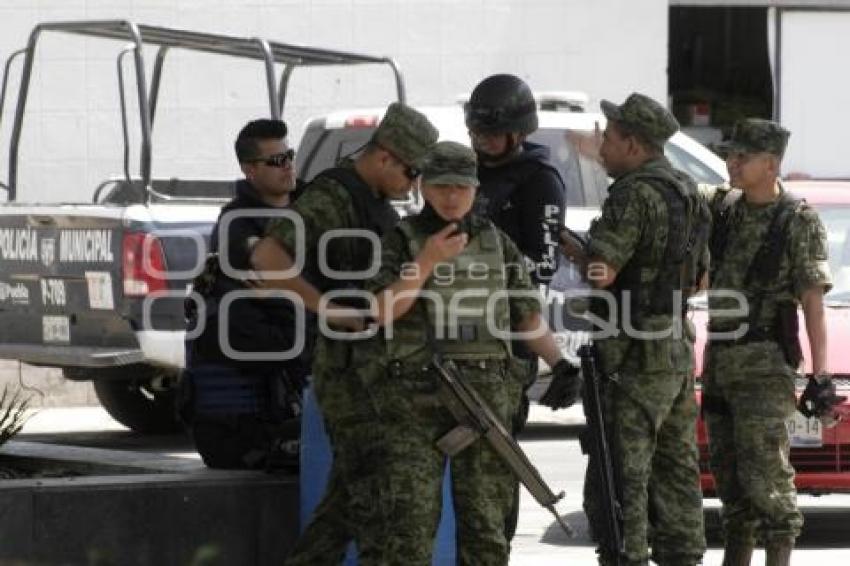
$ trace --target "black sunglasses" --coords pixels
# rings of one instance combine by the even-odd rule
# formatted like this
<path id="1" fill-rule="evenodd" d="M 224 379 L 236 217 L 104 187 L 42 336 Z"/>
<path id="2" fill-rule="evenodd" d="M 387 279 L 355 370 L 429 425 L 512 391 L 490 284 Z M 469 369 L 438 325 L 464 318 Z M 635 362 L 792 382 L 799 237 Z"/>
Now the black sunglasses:
<path id="1" fill-rule="evenodd" d="M 267 157 L 263 157 L 250 160 L 250 162 L 255 163 L 260 162 L 270 167 L 286 167 L 294 161 L 295 155 L 296 153 L 294 149 L 289 149 L 285 152 L 272 155 Z"/>
<path id="2" fill-rule="evenodd" d="M 399 163 L 404 166 L 403 174 L 411 181 L 416 179 L 421 176 L 422 172 L 419 168 L 413 166 L 406 163 L 397 156 L 394 152 L 382 145 L 378 147 L 380 147 L 396 160 Z"/>
<path id="3" fill-rule="evenodd" d="M 409 165 L 402 163 L 404 165 L 404 169 L 403 173 L 411 182 L 421 176 L 422 172 L 419 168 Z"/>

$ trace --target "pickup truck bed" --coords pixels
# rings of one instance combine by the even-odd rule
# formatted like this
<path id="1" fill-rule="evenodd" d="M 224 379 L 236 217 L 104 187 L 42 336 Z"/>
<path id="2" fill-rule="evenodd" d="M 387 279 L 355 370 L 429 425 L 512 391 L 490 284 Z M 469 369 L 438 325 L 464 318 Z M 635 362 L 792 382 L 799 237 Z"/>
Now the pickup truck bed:
<path id="1" fill-rule="evenodd" d="M 71 379 L 91 379 L 101 383 L 96 388 L 105 406 L 111 389 L 149 389 L 147 397 L 168 396 L 184 361 L 183 340 L 185 327 L 182 303 L 189 283 L 204 261 L 209 234 L 220 209 L 217 205 L 162 204 L 122 206 L 106 204 L 102 205 L 5 205 L 0 210 L 0 357 L 16 359 L 33 364 L 61 367 Z M 163 424 L 155 419 L 148 423 L 133 419 L 123 423 L 142 430 L 159 430 L 176 426 L 173 415 Z M 152 376 L 158 376 L 158 384 L 150 384 Z"/>

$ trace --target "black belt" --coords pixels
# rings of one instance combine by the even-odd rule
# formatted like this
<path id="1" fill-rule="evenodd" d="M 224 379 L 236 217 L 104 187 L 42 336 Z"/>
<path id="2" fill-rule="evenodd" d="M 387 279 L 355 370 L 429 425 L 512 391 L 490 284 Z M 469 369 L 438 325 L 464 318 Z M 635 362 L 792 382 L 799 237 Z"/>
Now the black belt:
<path id="1" fill-rule="evenodd" d="M 389 371 L 394 375 L 399 376 L 403 374 L 412 375 L 420 373 L 430 373 L 432 370 L 428 363 L 413 363 L 400 360 L 392 360 L 389 364 Z M 453 362 L 460 368 L 466 367 L 479 369 L 496 368 L 504 368 L 509 361 L 506 359 L 498 358 L 476 359 L 463 359 L 451 358 Z"/>
<path id="2" fill-rule="evenodd" d="M 701 402 L 701 408 L 704 413 L 708 413 L 720 415 L 731 415 L 731 410 L 726 400 L 721 396 L 708 395 L 703 394 Z"/>
<path id="3" fill-rule="evenodd" d="M 733 339 L 708 339 L 711 346 L 719 346 L 723 345 L 728 346 L 764 342 L 770 342 L 779 343 L 779 338 L 775 329 L 771 327 L 753 327 L 751 326 L 743 336 Z M 719 333 L 717 332 L 729 333 L 734 332 L 735 328 L 726 329 L 714 328 L 710 326 L 708 328 L 709 333 Z"/>

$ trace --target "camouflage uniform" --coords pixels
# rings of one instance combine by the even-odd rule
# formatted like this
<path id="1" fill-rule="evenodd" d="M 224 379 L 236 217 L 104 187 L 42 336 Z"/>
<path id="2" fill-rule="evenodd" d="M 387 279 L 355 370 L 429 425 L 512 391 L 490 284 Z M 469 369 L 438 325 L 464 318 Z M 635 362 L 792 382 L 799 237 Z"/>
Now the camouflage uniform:
<path id="1" fill-rule="evenodd" d="M 380 469 L 380 482 L 369 485 L 361 480 L 359 489 L 353 489 L 351 505 L 362 512 L 362 527 L 356 535 L 362 564 L 400 564 L 420 566 L 431 565 L 433 543 L 440 517 L 441 493 L 445 456 L 434 446 L 438 439 L 458 424 L 437 398 L 437 378 L 426 369 L 435 350 L 456 361 L 466 381 L 474 387 L 506 425 L 518 406 L 522 385 L 519 374 L 512 372 L 509 342 L 490 336 L 482 319 L 463 314 L 457 327 L 464 339 L 443 339 L 434 321 L 444 320 L 437 313 L 460 289 L 487 289 L 480 305 L 465 297 L 460 306 L 474 311 L 499 289 L 535 292 L 523 264 L 522 256 L 510 239 L 487 220 L 473 215 L 466 224 L 471 239 L 465 250 L 452 261 L 454 278 L 442 286 L 434 276 L 425 284 L 424 291 L 441 295 L 443 302 L 418 299 L 412 308 L 373 340 L 354 351 L 355 366 L 379 416 L 359 445 L 374 468 Z M 487 441 L 481 438 L 451 459 L 452 486 L 457 528 L 458 565 L 507 565 L 510 547 L 504 532 L 505 518 L 511 508 L 515 478 Z M 378 275 L 366 287 L 377 292 L 398 280 L 404 264 L 412 261 L 427 238 L 446 224 L 428 205 L 421 214 L 401 221 L 396 229 L 384 239 L 382 265 Z M 435 184 L 476 184 L 474 153 L 459 144 L 444 142 L 438 144 L 423 173 L 423 181 Z M 539 299 L 523 297 L 498 300 L 493 319 L 504 329 L 540 310 Z M 486 281 L 473 278 L 471 263 L 490 267 Z M 464 332 L 473 325 L 476 332 Z"/>
<path id="2" fill-rule="evenodd" d="M 355 523 L 359 520 L 349 504 L 357 484 L 369 480 L 368 462 L 359 446 L 361 439 L 375 418 L 374 408 L 365 395 L 362 385 L 351 374 L 352 349 L 350 343 L 328 339 L 320 333 L 313 358 L 313 384 L 331 442 L 334 459 L 326 491 L 287 564 L 316 566 L 322 564 L 338 566 L 355 531 Z M 305 274 L 321 291 L 362 286 L 362 282 L 333 280 L 320 273 L 317 263 L 318 240 L 322 234 L 335 229 L 371 229 L 378 232 L 377 226 L 370 226 L 363 216 L 375 211 L 360 210 L 348 187 L 334 177 L 320 174 L 293 205 L 291 209 L 299 214 L 304 225 Z M 408 165 L 419 166 L 422 158 L 437 140 L 438 132 L 424 116 L 411 108 L 394 102 L 373 135 L 373 141 L 392 151 L 394 155 Z M 365 270 L 373 259 L 367 254 L 355 253 L 364 239 L 336 239 L 327 247 L 327 264 L 337 270 Z M 290 220 L 278 219 L 270 224 L 267 234 L 277 240 L 288 250 L 296 250 L 297 233 Z M 369 206 L 386 216 L 395 214 L 389 202 L 371 189 L 374 201 Z M 344 160 L 340 166 L 355 175 L 353 161 Z"/>
<path id="3" fill-rule="evenodd" d="M 625 564 L 648 564 L 648 542 L 652 542 L 652 559 L 662 565 L 693 565 L 700 561 L 705 548 L 695 429 L 697 409 L 694 396 L 692 341 L 681 330 L 682 317 L 675 301 L 664 312 L 647 307 L 647 299 L 668 262 L 667 241 L 671 223 L 672 212 L 662 191 L 675 191 L 674 199 L 699 207 L 697 188 L 662 156 L 645 162 L 637 169 L 620 176 L 609 189 L 600 218 L 594 221 L 589 232 L 589 256 L 600 258 L 619 272 L 614 282 L 607 290 L 615 294 L 619 309 L 631 307 L 631 327 L 641 331 L 661 331 L 672 328 L 674 332 L 663 338 L 630 337 L 624 330 L 623 320 L 617 320 L 618 335 L 595 342 L 603 372 L 610 377 L 605 390 L 606 419 L 612 447 L 612 457 L 623 513 Z M 621 107 L 605 101 L 601 105 L 607 117 L 660 147 L 679 126 L 667 110 L 643 95 L 633 93 Z M 592 496 L 586 505 L 593 526 L 597 502 Z M 626 298 L 625 289 L 633 293 L 632 300 Z M 610 557 L 600 556 L 600 563 L 607 563 Z M 588 477 L 591 487 L 596 478 Z"/>
<path id="4" fill-rule="evenodd" d="M 709 438 L 711 467 L 723 505 L 723 524 L 728 548 L 752 546 L 758 533 L 766 540 L 794 539 L 799 534 L 803 520 L 797 508 L 793 469 L 789 462 L 789 438 L 785 422 L 795 411 L 795 380 L 797 367 L 790 366 L 776 338 L 745 336 L 738 340 L 712 339 L 706 350 L 703 376 L 705 417 Z M 817 284 L 829 288 L 825 230 L 815 211 L 801 203 L 795 207 L 787 231 L 787 243 L 779 259 L 778 270 L 766 289 L 760 281 L 748 281 L 747 274 L 759 249 L 765 240 L 782 197 L 769 204 L 750 204 L 735 190 L 725 187 L 704 189 L 714 214 L 727 214 L 727 229 L 720 262 L 713 244 L 711 290 L 734 290 L 744 293 L 750 307 L 761 304 L 757 319 L 711 316 L 711 332 L 730 332 L 747 321 L 755 331 L 766 327 L 771 334 L 781 304 L 793 304 L 792 315 L 796 322 L 798 304 L 803 291 Z M 729 149 L 741 153 L 767 152 L 782 157 L 789 133 L 774 123 L 763 120 L 748 120 L 736 125 Z M 739 305 L 734 299 L 709 295 L 710 310 L 735 308 Z M 722 202 L 739 196 L 723 211 Z"/>

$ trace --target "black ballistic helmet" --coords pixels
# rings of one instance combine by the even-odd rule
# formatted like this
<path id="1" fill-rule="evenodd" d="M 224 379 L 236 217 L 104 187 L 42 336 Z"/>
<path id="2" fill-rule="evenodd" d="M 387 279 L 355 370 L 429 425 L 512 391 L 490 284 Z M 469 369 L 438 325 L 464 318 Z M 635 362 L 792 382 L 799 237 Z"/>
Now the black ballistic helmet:
<path id="1" fill-rule="evenodd" d="M 499 133 L 518 132 L 525 135 L 535 131 L 538 127 L 536 104 L 531 90 L 525 82 L 516 76 L 508 74 L 498 74 L 487 77 L 478 84 L 473 91 L 468 102 L 464 104 L 465 122 L 468 129 L 475 132 L 490 133 Z"/>

